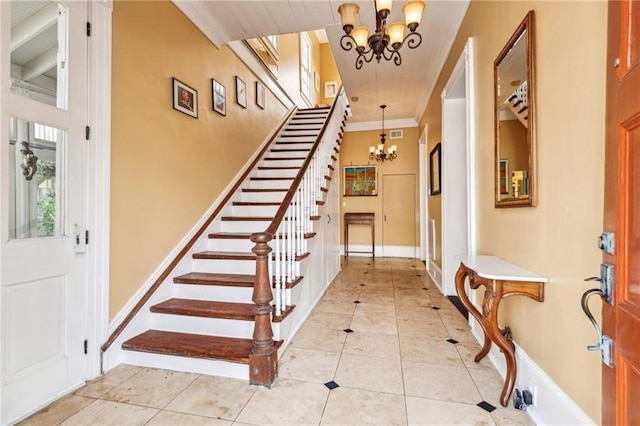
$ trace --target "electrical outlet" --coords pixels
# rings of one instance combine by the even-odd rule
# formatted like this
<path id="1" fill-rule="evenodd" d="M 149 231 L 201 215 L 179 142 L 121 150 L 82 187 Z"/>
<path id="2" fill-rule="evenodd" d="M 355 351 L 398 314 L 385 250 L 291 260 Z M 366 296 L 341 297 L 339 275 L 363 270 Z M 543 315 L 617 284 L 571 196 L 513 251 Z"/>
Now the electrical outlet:
<path id="1" fill-rule="evenodd" d="M 536 383 L 531 379 L 529 379 L 528 385 L 528 389 L 532 396 L 532 406 L 537 407 L 538 402 L 537 387 Z"/>

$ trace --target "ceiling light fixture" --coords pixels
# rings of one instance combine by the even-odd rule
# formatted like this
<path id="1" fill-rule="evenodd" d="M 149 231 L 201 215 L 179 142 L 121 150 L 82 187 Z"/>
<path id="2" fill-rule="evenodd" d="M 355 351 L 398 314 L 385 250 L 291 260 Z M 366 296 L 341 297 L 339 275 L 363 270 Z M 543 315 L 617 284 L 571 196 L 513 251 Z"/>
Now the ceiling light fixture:
<path id="1" fill-rule="evenodd" d="M 372 146 L 369 149 L 370 154 L 369 157 L 370 160 L 375 160 L 378 162 L 383 162 L 387 160 L 391 161 L 397 158 L 397 145 L 393 145 L 388 148 L 386 153 L 384 152 L 386 137 L 384 130 L 384 110 L 386 107 L 386 105 L 380 105 L 382 112 L 382 130 L 380 136 L 381 143 L 376 146 L 378 147 Z"/>
<path id="2" fill-rule="evenodd" d="M 360 70 L 365 62 L 370 62 L 375 57 L 378 63 L 383 58 L 388 61 L 392 60 L 398 67 L 402 61 L 399 50 L 406 43 L 410 49 L 415 49 L 421 44 L 422 36 L 416 30 L 420 23 L 425 4 L 422 0 L 412 0 L 405 4 L 402 9 L 405 16 L 406 25 L 401 22 L 392 23 L 387 28 L 387 19 L 392 6 L 392 0 L 374 0 L 376 11 L 376 28 L 373 34 L 369 35 L 370 31 L 368 27 L 360 27 L 354 28 L 359 9 L 359 5 L 352 3 L 344 3 L 338 8 L 345 34 L 341 37 L 340 44 L 344 51 L 349 51 L 354 48 L 358 54 L 356 61 L 356 69 Z M 409 34 L 404 36 L 405 28 L 409 28 Z"/>

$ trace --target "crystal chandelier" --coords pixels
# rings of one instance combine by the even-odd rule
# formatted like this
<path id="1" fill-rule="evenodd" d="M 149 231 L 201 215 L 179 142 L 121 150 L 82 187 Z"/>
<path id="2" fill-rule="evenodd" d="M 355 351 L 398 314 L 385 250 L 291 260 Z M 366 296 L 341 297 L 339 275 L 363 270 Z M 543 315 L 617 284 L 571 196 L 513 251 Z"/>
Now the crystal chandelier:
<path id="1" fill-rule="evenodd" d="M 383 58 L 388 61 L 392 60 L 398 67 L 402 62 L 399 50 L 406 43 L 410 49 L 415 49 L 421 44 L 422 36 L 416 30 L 420 23 L 425 4 L 422 0 L 413 0 L 406 3 L 402 9 L 405 16 L 406 25 L 401 22 L 392 23 L 387 28 L 387 18 L 392 7 L 392 0 L 374 0 L 376 11 L 376 27 L 374 33 L 370 35 L 370 30 L 366 27 L 354 27 L 359 10 L 359 5 L 352 3 L 346 3 L 341 5 L 338 10 L 341 16 L 341 20 L 345 34 L 339 42 L 344 51 L 350 51 L 354 46 L 358 55 L 356 59 L 356 69 L 360 70 L 365 62 L 370 62 L 375 57 L 378 63 Z M 404 33 L 407 27 L 409 32 L 405 37 Z"/>
<path id="2" fill-rule="evenodd" d="M 397 145 L 393 145 L 388 148 L 385 153 L 385 145 L 386 135 L 384 131 L 384 110 L 386 107 L 386 105 L 380 105 L 382 112 L 382 130 L 380 136 L 381 143 L 376 146 L 378 147 L 372 146 L 369 149 L 370 154 L 369 157 L 370 160 L 375 160 L 378 162 L 383 162 L 387 160 L 391 161 L 397 158 Z"/>

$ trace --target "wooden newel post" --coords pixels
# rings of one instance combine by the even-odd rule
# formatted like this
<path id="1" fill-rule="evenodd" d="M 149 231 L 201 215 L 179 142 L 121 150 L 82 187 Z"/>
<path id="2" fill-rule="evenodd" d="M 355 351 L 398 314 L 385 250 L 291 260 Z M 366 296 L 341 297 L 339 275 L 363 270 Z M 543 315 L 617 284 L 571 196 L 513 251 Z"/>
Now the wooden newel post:
<path id="1" fill-rule="evenodd" d="M 273 333 L 271 325 L 271 317 L 272 307 L 271 302 L 273 298 L 269 279 L 268 260 L 269 254 L 272 250 L 268 243 L 273 237 L 272 233 L 260 232 L 251 235 L 251 242 L 257 243 L 252 250 L 256 255 L 256 278 L 252 298 L 255 305 L 255 321 L 252 352 L 249 356 L 250 384 L 261 385 L 270 387 L 277 376 L 277 353 L 273 338 Z"/>

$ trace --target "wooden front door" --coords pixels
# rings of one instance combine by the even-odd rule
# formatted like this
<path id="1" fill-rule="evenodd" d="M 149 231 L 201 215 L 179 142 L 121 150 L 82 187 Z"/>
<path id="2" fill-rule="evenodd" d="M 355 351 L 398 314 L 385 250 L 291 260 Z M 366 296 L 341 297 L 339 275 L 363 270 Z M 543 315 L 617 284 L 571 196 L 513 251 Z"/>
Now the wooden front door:
<path id="1" fill-rule="evenodd" d="M 609 1 L 607 71 L 607 95 L 604 230 L 615 233 L 615 250 L 613 255 L 603 254 L 603 261 L 615 265 L 614 304 L 603 303 L 603 332 L 613 339 L 613 367 L 603 366 L 603 400 L 602 423 L 608 425 L 631 425 L 640 424 L 640 412 L 637 403 L 640 392 L 640 1 Z"/>

